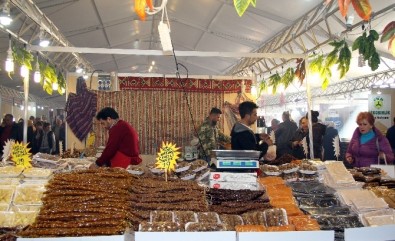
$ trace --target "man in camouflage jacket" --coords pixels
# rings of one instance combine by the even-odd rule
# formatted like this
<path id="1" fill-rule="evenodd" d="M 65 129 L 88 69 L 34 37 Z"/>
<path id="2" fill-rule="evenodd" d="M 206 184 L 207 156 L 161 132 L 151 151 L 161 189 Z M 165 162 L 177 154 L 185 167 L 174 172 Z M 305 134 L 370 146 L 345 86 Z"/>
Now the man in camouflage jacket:
<path id="1" fill-rule="evenodd" d="M 198 133 L 201 143 L 199 143 L 199 154 L 200 158 L 206 159 L 208 162 L 210 159 L 210 154 L 211 150 L 223 148 L 223 144 L 230 143 L 230 137 L 223 134 L 219 128 L 218 129 L 217 123 L 220 119 L 222 113 L 220 109 L 216 108 L 212 108 L 209 115 L 198 129 Z"/>

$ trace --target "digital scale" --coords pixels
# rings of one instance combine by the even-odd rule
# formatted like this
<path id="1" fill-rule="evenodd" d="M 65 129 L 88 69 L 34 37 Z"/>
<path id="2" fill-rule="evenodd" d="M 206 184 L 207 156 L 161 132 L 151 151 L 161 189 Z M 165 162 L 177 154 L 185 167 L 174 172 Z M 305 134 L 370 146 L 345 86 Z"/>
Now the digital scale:
<path id="1" fill-rule="evenodd" d="M 260 153 L 259 151 L 243 150 L 213 150 L 212 152 L 211 165 L 214 165 L 216 169 L 241 169 L 245 170 L 252 169 L 259 169 L 259 159 Z"/>

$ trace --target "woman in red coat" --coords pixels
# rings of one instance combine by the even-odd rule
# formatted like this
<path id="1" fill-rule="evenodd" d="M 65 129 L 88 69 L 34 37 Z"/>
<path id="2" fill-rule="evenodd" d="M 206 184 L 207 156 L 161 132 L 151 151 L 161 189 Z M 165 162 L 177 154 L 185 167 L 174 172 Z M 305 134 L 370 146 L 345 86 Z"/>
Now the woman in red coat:
<path id="1" fill-rule="evenodd" d="M 119 119 L 119 115 L 114 109 L 109 107 L 105 107 L 96 115 L 96 119 L 99 120 L 101 125 L 106 128 L 109 132 L 109 137 L 105 148 L 102 154 L 98 160 L 96 160 L 96 165 L 99 166 L 117 167 L 126 168 L 130 165 L 138 165 L 142 160 L 139 154 L 139 142 L 137 133 L 133 127 L 127 122 Z"/>

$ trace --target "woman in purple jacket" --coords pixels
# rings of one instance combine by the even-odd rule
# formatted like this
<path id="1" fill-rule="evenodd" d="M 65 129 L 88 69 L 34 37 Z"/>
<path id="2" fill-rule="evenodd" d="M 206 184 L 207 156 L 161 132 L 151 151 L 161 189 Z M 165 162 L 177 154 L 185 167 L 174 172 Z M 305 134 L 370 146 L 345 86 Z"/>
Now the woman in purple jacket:
<path id="1" fill-rule="evenodd" d="M 366 167 L 378 163 L 378 158 L 383 159 L 385 158 L 388 164 L 393 163 L 394 157 L 391 147 L 388 140 L 374 125 L 375 120 L 373 115 L 369 112 L 362 112 L 358 114 L 356 121 L 359 127 L 355 131 L 349 144 L 346 155 L 346 160 L 351 164 L 356 167 Z"/>

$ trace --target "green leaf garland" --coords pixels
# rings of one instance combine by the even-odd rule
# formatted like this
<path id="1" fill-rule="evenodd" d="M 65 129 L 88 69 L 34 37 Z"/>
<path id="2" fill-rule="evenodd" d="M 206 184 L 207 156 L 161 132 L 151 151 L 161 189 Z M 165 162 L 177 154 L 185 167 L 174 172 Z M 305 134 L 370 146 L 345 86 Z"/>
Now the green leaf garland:
<path id="1" fill-rule="evenodd" d="M 255 8 L 256 4 L 256 0 L 233 0 L 235 9 L 239 16 L 240 17 L 242 16 L 250 4 L 254 6 Z"/>
<path id="2" fill-rule="evenodd" d="M 358 50 L 360 55 L 362 55 L 365 61 L 368 61 L 368 65 L 370 66 L 372 71 L 374 71 L 379 67 L 380 61 L 380 57 L 376 50 L 374 43 L 374 42 L 379 40 L 379 34 L 374 30 L 370 30 L 368 36 L 366 31 L 353 42 L 352 49 L 353 51 Z"/>
<path id="3" fill-rule="evenodd" d="M 44 91 L 46 91 L 51 96 L 53 92 L 52 85 L 54 83 L 58 83 L 59 88 L 58 89 L 59 94 L 63 96 L 62 89 L 65 90 L 66 85 L 64 76 L 61 72 L 57 73 L 56 69 L 53 65 L 43 62 L 39 61 L 39 67 L 41 74 L 41 78 L 40 83 L 43 87 Z M 20 66 L 25 65 L 32 72 L 32 64 L 34 61 L 34 56 L 28 51 L 23 47 L 18 46 L 17 44 L 13 43 L 12 46 L 12 54 L 15 62 Z M 11 77 L 11 73 L 9 73 L 10 79 Z"/>

